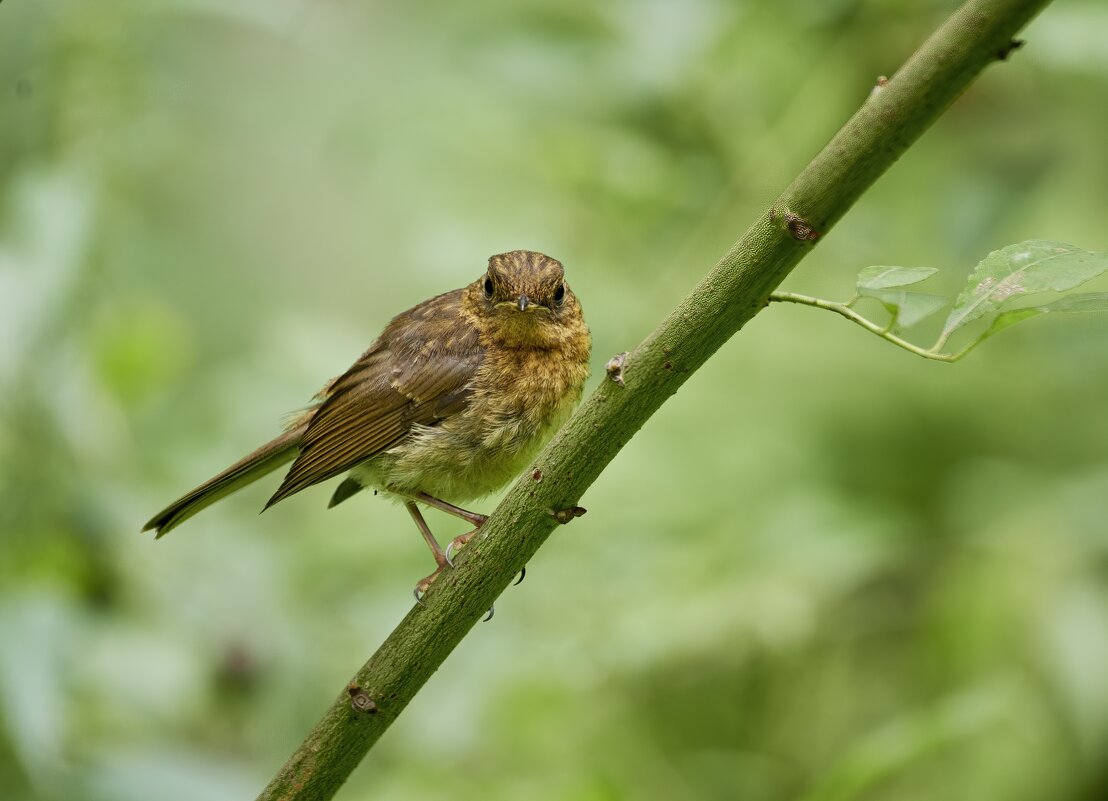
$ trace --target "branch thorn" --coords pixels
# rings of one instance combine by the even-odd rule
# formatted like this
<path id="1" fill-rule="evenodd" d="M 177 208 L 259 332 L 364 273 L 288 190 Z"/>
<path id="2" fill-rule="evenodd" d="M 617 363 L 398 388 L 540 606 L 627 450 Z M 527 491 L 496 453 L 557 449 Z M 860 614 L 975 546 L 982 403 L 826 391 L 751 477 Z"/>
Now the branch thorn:
<path id="1" fill-rule="evenodd" d="M 1009 43 L 997 52 L 996 56 L 998 60 L 1005 61 L 1012 52 L 1024 46 L 1026 42 L 1020 39 L 1011 39 Z"/>
<path id="2" fill-rule="evenodd" d="M 557 510 L 551 509 L 547 511 L 559 524 L 567 524 L 575 518 L 583 516 L 588 511 L 584 508 L 579 506 L 575 506 Z"/>

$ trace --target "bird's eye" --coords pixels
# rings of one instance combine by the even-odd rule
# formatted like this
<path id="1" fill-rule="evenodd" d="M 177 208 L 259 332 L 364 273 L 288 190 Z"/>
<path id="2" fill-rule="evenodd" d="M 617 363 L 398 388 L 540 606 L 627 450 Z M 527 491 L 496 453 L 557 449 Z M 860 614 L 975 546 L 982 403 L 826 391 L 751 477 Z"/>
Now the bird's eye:
<path id="1" fill-rule="evenodd" d="M 563 284 L 558 287 L 553 297 L 555 305 L 560 307 L 563 304 L 565 296 L 565 285 Z"/>
<path id="2" fill-rule="evenodd" d="M 492 281 L 490 277 L 486 277 L 483 287 L 485 296 L 487 299 L 491 299 L 494 294 L 494 286 Z"/>

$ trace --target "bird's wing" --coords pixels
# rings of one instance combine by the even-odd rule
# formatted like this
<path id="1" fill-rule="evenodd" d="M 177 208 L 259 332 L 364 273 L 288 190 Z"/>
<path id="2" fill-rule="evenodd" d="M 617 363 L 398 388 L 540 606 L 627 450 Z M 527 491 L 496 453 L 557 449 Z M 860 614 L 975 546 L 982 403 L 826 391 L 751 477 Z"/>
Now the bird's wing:
<path id="1" fill-rule="evenodd" d="M 300 452 L 267 507 L 304 488 L 341 473 L 402 440 L 415 424 L 431 425 L 464 409 L 469 399 L 469 386 L 484 356 L 476 329 L 461 316 L 461 289 L 427 301 L 394 319 L 374 345 L 344 374 L 330 383 L 300 442 Z"/>

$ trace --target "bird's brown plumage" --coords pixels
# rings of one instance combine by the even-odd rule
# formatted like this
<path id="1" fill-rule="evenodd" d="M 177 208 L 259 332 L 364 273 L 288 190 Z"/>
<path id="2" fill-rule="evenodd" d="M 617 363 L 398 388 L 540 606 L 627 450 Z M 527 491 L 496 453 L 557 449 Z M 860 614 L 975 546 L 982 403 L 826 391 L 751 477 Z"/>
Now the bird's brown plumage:
<path id="1" fill-rule="evenodd" d="M 461 311 L 462 289 L 432 298 L 394 319 L 378 339 L 347 372 L 330 384 L 299 443 L 300 451 L 279 488 L 267 503 L 267 507 L 300 490 L 344 472 L 393 445 L 410 433 L 414 425 L 432 426 L 464 407 L 472 380 L 484 355 L 477 329 L 456 330 Z"/>

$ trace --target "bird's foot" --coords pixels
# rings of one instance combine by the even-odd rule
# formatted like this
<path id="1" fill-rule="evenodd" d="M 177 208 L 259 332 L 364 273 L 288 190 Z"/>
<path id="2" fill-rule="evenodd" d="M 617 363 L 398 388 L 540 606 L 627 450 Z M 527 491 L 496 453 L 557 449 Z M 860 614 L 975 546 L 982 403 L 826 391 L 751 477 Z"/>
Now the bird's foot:
<path id="1" fill-rule="evenodd" d="M 429 588 L 445 567 L 451 565 L 447 564 L 438 567 L 430 574 L 419 581 L 413 591 L 414 598 L 419 605 L 423 606 L 423 598 Z"/>
<path id="2" fill-rule="evenodd" d="M 457 537 L 449 543 L 445 551 L 446 560 L 450 567 L 453 567 L 453 558 L 457 551 L 464 547 L 467 542 L 477 533 L 478 529 L 475 529 Z M 525 577 L 526 573 L 526 566 L 524 566 L 515 582 L 513 582 L 513 586 L 521 583 Z"/>
<path id="3" fill-rule="evenodd" d="M 453 539 L 442 554 L 443 560 L 433 572 L 419 581 L 414 589 L 413 594 L 417 603 L 422 606 L 424 596 L 430 586 L 445 568 L 454 568 L 453 556 L 469 542 L 478 531 L 479 527 Z M 486 622 L 492 619 L 495 609 L 491 606 L 481 622 Z M 525 566 L 514 584 L 521 583 L 526 573 Z"/>
<path id="4" fill-rule="evenodd" d="M 453 568 L 453 557 L 457 551 L 464 547 L 473 536 L 480 530 L 476 528 L 455 538 L 450 542 L 445 550 L 445 557 L 448 564 Z"/>
<path id="5" fill-rule="evenodd" d="M 425 606 L 423 599 L 428 589 L 444 568 L 444 566 L 440 566 L 433 572 L 419 581 L 413 591 L 414 598 L 419 606 Z M 490 606 L 485 617 L 481 621 L 486 622 L 492 619 L 495 611 L 494 607 Z M 445 565 L 446 568 L 451 565 Z"/>

